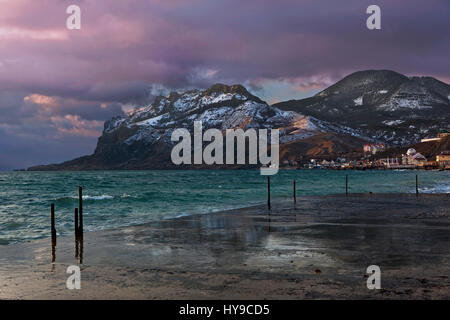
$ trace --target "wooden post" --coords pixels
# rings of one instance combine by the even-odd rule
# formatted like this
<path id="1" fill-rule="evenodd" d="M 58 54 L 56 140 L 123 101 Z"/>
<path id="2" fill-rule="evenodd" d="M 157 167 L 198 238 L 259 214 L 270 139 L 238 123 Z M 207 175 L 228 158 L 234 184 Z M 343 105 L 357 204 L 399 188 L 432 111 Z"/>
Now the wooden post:
<path id="1" fill-rule="evenodd" d="M 83 211 L 82 198 L 83 190 L 81 186 L 80 186 L 78 190 L 78 204 L 79 220 L 78 235 L 79 237 L 83 237 Z"/>
<path id="2" fill-rule="evenodd" d="M 346 174 L 346 196 L 348 196 L 348 174 Z"/>
<path id="3" fill-rule="evenodd" d="M 293 191 L 294 205 L 296 202 L 296 182 L 294 179 L 293 184 Z"/>
<path id="4" fill-rule="evenodd" d="M 79 241 L 78 239 L 79 245 L 79 253 L 78 251 L 79 264 L 82 264 L 83 262 L 83 237 L 80 237 Z"/>
<path id="5" fill-rule="evenodd" d="M 271 209 L 270 194 L 270 176 L 267 176 L 267 181 L 268 185 L 267 183 L 268 190 L 267 188 L 268 193 L 267 194 L 268 199 L 267 202 L 269 211 Z"/>
<path id="6" fill-rule="evenodd" d="M 76 237 L 75 242 L 75 258 L 78 258 L 79 256 L 79 242 L 80 242 Z"/>
<path id="7" fill-rule="evenodd" d="M 78 239 L 79 235 L 78 225 L 79 227 L 78 218 L 78 208 L 75 208 L 74 213 L 74 221 L 75 221 L 74 225 L 75 239 Z"/>
<path id="8" fill-rule="evenodd" d="M 54 263 L 56 259 L 56 246 L 54 245 L 52 245 L 51 254 L 52 255 L 51 262 Z M 53 269 L 54 266 L 52 264 L 52 271 L 54 271 L 54 267 Z"/>
<path id="9" fill-rule="evenodd" d="M 416 173 L 416 196 L 420 195 L 419 194 L 418 183 L 418 176 Z"/>
<path id="10" fill-rule="evenodd" d="M 56 244 L 56 236 L 55 219 L 55 205 L 53 202 L 51 205 L 51 236 L 52 246 L 55 246 Z"/>

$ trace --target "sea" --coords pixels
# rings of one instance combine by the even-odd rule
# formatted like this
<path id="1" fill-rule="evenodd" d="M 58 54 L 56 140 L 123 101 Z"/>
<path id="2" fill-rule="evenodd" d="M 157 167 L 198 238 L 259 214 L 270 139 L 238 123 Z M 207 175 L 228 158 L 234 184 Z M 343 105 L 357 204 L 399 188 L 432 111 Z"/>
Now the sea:
<path id="1" fill-rule="evenodd" d="M 83 187 L 84 230 L 88 232 L 140 224 L 163 219 L 170 219 L 193 214 L 204 214 L 265 203 L 267 199 L 267 176 L 261 176 L 259 170 L 151 170 L 147 171 L 97 171 L 75 172 L 0 172 L 0 245 L 6 245 L 50 236 L 50 205 L 54 202 L 56 210 L 56 228 L 59 236 L 73 234 L 74 209 L 78 206 L 78 185 Z M 296 196 L 306 196 L 340 194 L 345 193 L 345 181 L 348 174 L 349 193 L 416 193 L 416 175 L 418 175 L 420 193 L 450 193 L 450 171 L 380 170 L 352 171 L 328 170 L 280 170 L 278 174 L 271 176 L 271 198 L 276 199 L 292 197 L 294 179 L 296 183 Z"/>

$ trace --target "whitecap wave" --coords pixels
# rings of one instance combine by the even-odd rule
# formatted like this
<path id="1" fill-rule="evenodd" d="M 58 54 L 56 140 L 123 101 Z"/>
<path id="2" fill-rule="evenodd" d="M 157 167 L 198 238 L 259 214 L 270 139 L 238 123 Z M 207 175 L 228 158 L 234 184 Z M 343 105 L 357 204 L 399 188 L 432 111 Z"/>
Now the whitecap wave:
<path id="1" fill-rule="evenodd" d="M 175 218 L 179 218 L 189 216 L 192 214 L 182 212 L 177 214 L 176 213 Z"/>
<path id="2" fill-rule="evenodd" d="M 84 200 L 109 200 L 114 198 L 113 196 L 107 195 L 93 195 L 95 196 L 87 195 L 83 195 L 82 198 Z"/>
<path id="3" fill-rule="evenodd" d="M 119 197 L 122 198 L 138 198 L 135 196 L 124 193 Z"/>
<path id="4" fill-rule="evenodd" d="M 447 194 L 450 193 L 450 183 L 439 183 L 432 186 L 428 187 L 419 188 L 419 192 L 426 193 L 443 193 Z"/>

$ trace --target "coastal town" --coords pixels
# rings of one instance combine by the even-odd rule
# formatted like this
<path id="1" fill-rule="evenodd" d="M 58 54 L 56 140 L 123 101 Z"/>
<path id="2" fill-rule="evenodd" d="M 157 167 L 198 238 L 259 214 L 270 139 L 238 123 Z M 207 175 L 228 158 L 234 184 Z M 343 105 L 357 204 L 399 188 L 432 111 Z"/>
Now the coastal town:
<path id="1" fill-rule="evenodd" d="M 405 153 L 395 154 L 395 152 L 389 152 L 389 148 L 383 143 L 369 143 L 363 145 L 363 153 L 356 159 L 354 155 L 348 158 L 344 155 L 333 159 L 310 158 L 307 163 L 301 163 L 297 161 L 286 160 L 281 163 L 281 167 L 287 168 L 308 169 L 334 169 L 339 170 L 354 169 L 358 170 L 375 169 L 412 169 L 435 170 L 450 170 L 450 148 L 439 151 L 435 156 L 427 157 L 412 147 L 407 149 Z M 433 138 L 422 139 L 420 144 L 429 144 L 438 143 L 445 139 L 450 141 L 450 133 L 446 130 L 441 130 L 439 134 Z M 390 153 L 395 155 L 388 156 Z"/>

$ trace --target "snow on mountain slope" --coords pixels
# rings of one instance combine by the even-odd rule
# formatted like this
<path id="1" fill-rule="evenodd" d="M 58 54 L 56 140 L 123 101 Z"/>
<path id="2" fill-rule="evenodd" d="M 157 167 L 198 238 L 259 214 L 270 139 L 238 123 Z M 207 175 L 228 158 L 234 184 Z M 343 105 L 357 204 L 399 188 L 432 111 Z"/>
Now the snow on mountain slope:
<path id="1" fill-rule="evenodd" d="M 250 128 L 261 129 L 280 129 L 280 139 L 281 143 L 299 140 L 323 132 L 332 132 L 348 134 L 359 136 L 358 132 L 342 126 L 338 126 L 310 117 L 306 117 L 293 111 L 284 111 L 270 106 L 248 93 L 246 89 L 240 86 L 229 87 L 217 85 L 207 90 L 192 90 L 185 93 L 173 93 L 166 97 L 160 97 L 150 105 L 136 109 L 124 116 L 115 118 L 105 124 L 104 135 L 113 135 L 121 130 L 122 141 L 127 144 L 139 142 L 153 143 L 161 139 L 169 143 L 171 133 L 178 128 L 193 129 L 194 121 L 202 121 L 203 129 L 215 128 L 224 131 L 231 128 L 239 128 L 246 130 Z M 128 132 L 128 136 L 123 136 L 123 132 Z"/>
<path id="2" fill-rule="evenodd" d="M 368 70 L 353 73 L 312 97 L 301 100 L 294 100 L 278 103 L 273 106 L 283 110 L 296 112 L 332 123 L 341 125 L 356 130 L 362 135 L 394 145 L 407 145 L 418 142 L 423 138 L 435 136 L 442 129 L 450 129 L 450 102 L 448 98 L 450 94 L 450 85 L 430 77 L 408 77 L 389 70 Z"/>

